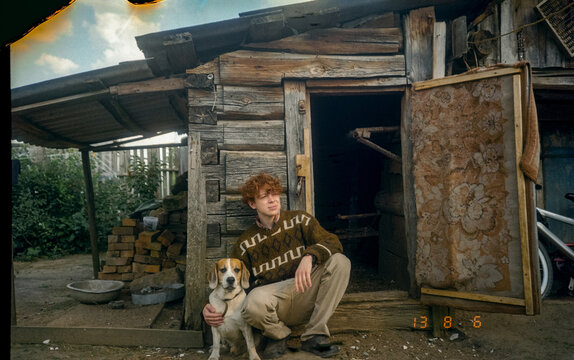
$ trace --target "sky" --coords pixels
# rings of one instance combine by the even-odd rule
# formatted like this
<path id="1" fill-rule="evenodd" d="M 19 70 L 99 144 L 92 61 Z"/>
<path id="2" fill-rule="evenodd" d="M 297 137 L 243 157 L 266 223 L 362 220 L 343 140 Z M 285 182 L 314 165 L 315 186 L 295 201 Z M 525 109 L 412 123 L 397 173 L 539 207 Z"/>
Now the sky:
<path id="1" fill-rule="evenodd" d="M 75 0 L 71 5 L 34 29 L 25 36 L 11 45 L 10 50 L 11 72 L 11 89 L 69 75 L 116 65 L 124 61 L 144 59 L 143 53 L 137 46 L 135 37 L 141 35 L 235 18 L 242 12 L 270 7 L 302 2 L 306 0 L 162 0 L 150 5 L 140 6 L 133 5 L 126 0 Z"/>

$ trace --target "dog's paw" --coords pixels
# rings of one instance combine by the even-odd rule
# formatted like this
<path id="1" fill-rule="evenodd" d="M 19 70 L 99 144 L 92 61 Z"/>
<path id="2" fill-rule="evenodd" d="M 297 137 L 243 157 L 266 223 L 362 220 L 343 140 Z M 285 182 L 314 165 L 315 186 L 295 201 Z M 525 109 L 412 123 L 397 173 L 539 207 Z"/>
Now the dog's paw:
<path id="1" fill-rule="evenodd" d="M 219 360 L 219 356 L 215 356 L 211 355 L 208 360 Z"/>

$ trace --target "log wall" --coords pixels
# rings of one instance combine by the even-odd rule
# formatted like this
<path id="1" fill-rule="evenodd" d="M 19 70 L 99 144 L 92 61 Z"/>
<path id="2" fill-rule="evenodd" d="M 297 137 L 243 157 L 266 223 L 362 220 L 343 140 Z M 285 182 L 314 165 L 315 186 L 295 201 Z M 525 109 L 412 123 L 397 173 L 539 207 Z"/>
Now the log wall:
<path id="1" fill-rule="evenodd" d="M 406 82 L 401 30 L 395 21 L 370 24 L 361 22 L 361 28 L 337 28 L 316 30 L 271 42 L 246 44 L 243 49 L 221 55 L 208 63 L 187 71 L 187 79 L 190 131 L 201 133 L 202 169 L 206 181 L 207 223 L 220 225 L 209 228 L 219 230 L 219 241 L 209 241 L 217 246 L 207 248 L 207 259 L 215 259 L 228 255 L 238 235 L 253 222 L 254 212 L 240 201 L 239 188 L 251 175 L 264 171 L 278 176 L 287 191 L 282 200 L 284 209 L 291 206 L 289 197 L 293 197 L 288 186 L 296 175 L 288 173 L 288 162 L 295 162 L 294 154 L 288 154 L 286 140 L 289 135 L 285 125 L 285 113 L 299 109 L 285 109 L 284 80 L 290 79 L 323 85 L 317 81 L 334 81 L 342 79 L 355 86 L 393 86 Z M 392 14 L 387 17 L 393 19 Z"/>

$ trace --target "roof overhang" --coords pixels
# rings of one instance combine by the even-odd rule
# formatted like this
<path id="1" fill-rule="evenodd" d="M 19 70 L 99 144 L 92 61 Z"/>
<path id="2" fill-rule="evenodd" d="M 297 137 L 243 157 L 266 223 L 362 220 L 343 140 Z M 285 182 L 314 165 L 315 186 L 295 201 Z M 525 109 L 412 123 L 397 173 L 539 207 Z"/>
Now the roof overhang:
<path id="1" fill-rule="evenodd" d="M 184 75 L 165 77 L 155 77 L 148 67 L 145 60 L 122 63 L 116 66 L 61 78 L 18 88 L 12 90 L 12 139 L 40 146 L 55 148 L 73 148 L 94 150 L 118 147 L 126 142 L 155 136 L 163 133 L 175 131 L 185 131 L 187 123 L 187 98 L 184 84 L 185 80 Z"/>

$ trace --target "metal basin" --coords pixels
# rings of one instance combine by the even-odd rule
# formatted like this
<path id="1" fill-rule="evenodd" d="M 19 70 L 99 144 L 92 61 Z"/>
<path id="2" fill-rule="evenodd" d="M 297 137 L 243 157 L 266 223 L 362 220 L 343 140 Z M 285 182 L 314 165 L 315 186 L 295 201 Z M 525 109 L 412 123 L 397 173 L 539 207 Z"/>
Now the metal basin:
<path id="1" fill-rule="evenodd" d="M 146 305 L 162 303 L 173 301 L 182 298 L 185 293 L 185 289 L 184 284 L 178 283 L 171 284 L 166 284 L 158 286 L 149 286 L 131 294 L 132 300 L 133 303 L 139 305 Z"/>
<path id="2" fill-rule="evenodd" d="M 75 299 L 86 304 L 95 304 L 106 303 L 116 299 L 124 286 L 124 282 L 120 281 L 106 280 L 85 280 L 81 281 L 73 282 L 67 285 L 71 296 Z"/>

